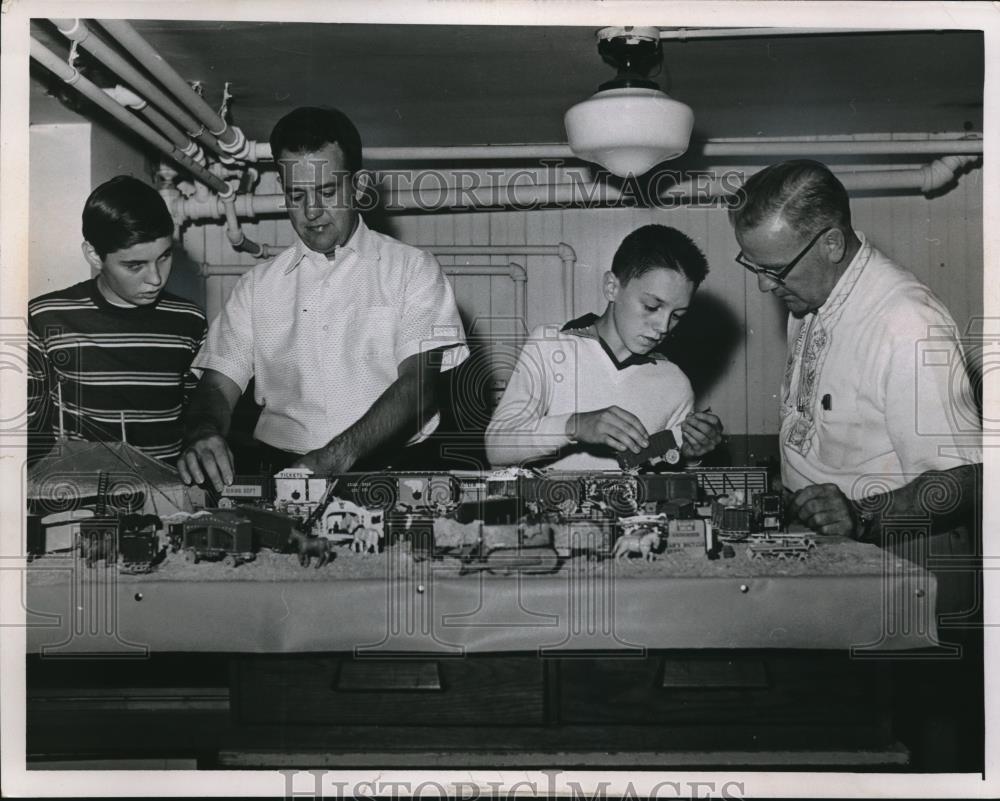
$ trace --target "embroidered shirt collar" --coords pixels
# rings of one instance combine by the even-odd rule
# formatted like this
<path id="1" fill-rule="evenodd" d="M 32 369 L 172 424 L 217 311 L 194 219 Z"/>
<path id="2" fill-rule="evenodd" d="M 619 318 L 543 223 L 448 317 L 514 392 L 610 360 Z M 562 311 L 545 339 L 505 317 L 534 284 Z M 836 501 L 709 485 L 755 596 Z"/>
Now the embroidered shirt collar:
<path id="1" fill-rule="evenodd" d="M 816 312 L 817 316 L 824 322 L 828 324 L 839 318 L 841 309 L 853 290 L 861 276 L 864 269 L 871 257 L 872 251 L 872 246 L 867 240 L 864 233 L 855 231 L 860 241 L 860 247 L 845 271 L 838 280 L 826 301 Z"/>
<path id="2" fill-rule="evenodd" d="M 667 358 L 663 354 L 652 352 L 645 354 L 630 353 L 624 360 L 619 360 L 605 340 L 600 335 L 597 328 L 598 315 L 589 313 L 566 323 L 560 330 L 578 337 L 597 340 L 618 371 L 634 365 L 651 364 Z"/>
<path id="3" fill-rule="evenodd" d="M 380 254 L 377 241 L 359 213 L 356 219 L 355 228 L 345 244 L 338 247 L 334 256 L 339 258 L 341 251 L 364 252 L 370 252 L 378 261 Z M 309 249 L 297 235 L 288 264 L 285 268 L 284 273 L 289 274 L 306 258 L 311 259 L 323 264 L 328 264 L 332 261 L 325 254 Z"/>

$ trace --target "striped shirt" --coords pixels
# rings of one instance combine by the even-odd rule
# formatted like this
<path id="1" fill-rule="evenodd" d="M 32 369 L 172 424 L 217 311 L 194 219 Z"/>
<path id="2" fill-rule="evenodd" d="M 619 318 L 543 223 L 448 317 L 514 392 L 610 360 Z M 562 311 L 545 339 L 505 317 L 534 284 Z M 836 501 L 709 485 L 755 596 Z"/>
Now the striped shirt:
<path id="1" fill-rule="evenodd" d="M 58 406 L 61 393 L 63 431 L 69 439 L 96 441 L 121 440 L 123 420 L 126 440 L 150 456 L 170 463 L 180 455 L 183 407 L 196 382 L 188 367 L 205 338 L 206 316 L 196 304 L 164 291 L 153 305 L 125 309 L 108 303 L 92 279 L 32 300 L 29 304 L 28 416 L 34 454 L 47 447 L 60 424 Z"/>

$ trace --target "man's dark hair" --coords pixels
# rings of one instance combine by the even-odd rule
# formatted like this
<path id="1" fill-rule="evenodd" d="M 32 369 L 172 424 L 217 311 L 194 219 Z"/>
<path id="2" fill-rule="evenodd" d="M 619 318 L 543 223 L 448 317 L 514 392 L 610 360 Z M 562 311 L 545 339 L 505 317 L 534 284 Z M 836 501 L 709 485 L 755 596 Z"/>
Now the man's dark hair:
<path id="1" fill-rule="evenodd" d="M 174 236 L 174 223 L 164 200 L 152 186 L 131 176 L 120 175 L 98 186 L 86 200 L 82 214 L 82 235 L 102 259 L 111 253 L 166 236 Z"/>
<path id="2" fill-rule="evenodd" d="M 352 175 L 362 168 L 362 146 L 359 132 L 346 114 L 337 109 L 324 107 L 299 107 L 280 119 L 271 132 L 270 139 L 272 157 L 276 163 L 283 153 L 305 153 L 314 152 L 329 144 L 338 144 L 344 154 L 346 168 Z"/>
<path id="3" fill-rule="evenodd" d="M 751 176 L 739 191 L 737 204 L 729 210 L 730 221 L 737 230 L 749 230 L 778 215 L 795 231 L 804 236 L 813 234 L 823 228 L 835 226 L 845 230 L 852 226 L 847 190 L 825 164 L 811 160 L 791 160 L 770 166 Z"/>
<path id="4" fill-rule="evenodd" d="M 639 228 L 625 237 L 613 257 L 612 271 L 623 285 L 653 269 L 666 268 L 681 273 L 697 287 L 705 278 L 709 269 L 706 258 L 701 250 L 688 236 L 676 229 L 658 224 L 651 224 Z"/>

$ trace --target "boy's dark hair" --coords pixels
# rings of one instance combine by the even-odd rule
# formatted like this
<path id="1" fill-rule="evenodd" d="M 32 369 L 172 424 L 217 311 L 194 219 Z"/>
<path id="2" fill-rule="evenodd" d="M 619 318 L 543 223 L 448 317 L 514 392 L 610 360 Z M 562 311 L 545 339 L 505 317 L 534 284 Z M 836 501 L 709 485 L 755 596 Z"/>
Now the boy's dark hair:
<path id="1" fill-rule="evenodd" d="M 346 168 L 352 175 L 362 168 L 362 146 L 359 132 L 346 114 L 337 109 L 326 107 L 300 107 L 283 116 L 274 127 L 269 139 L 273 158 L 276 163 L 283 153 L 304 153 L 316 151 L 328 144 L 338 144 L 344 154 Z"/>
<path id="2" fill-rule="evenodd" d="M 639 228 L 629 234 L 619 246 L 613 258 L 612 271 L 623 285 L 653 269 L 666 268 L 679 272 L 698 287 L 709 271 L 707 260 L 700 248 L 685 234 L 674 228 L 656 224 L 651 224 Z"/>
<path id="3" fill-rule="evenodd" d="M 165 236 L 174 236 L 174 223 L 164 200 L 152 186 L 131 176 L 119 175 L 97 187 L 86 200 L 82 214 L 82 235 L 102 259 L 110 253 Z"/>
<path id="4" fill-rule="evenodd" d="M 729 210 L 730 221 L 737 230 L 746 231 L 777 215 L 799 234 L 808 236 L 825 227 L 837 226 L 843 230 L 852 227 L 848 193 L 843 185 L 825 164 L 812 160 L 801 159 L 787 161 L 772 165 L 751 176 L 739 191 L 737 204 Z"/>

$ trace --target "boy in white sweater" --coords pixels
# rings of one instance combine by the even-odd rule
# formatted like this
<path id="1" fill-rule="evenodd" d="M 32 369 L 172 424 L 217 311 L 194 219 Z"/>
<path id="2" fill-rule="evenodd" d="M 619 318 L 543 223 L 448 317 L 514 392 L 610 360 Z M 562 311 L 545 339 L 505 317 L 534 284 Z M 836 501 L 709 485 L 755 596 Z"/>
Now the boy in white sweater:
<path id="1" fill-rule="evenodd" d="M 673 428 L 685 459 L 694 460 L 712 450 L 721 440 L 722 424 L 713 413 L 693 411 L 693 392 L 685 374 L 656 349 L 686 312 L 694 292 L 709 270 L 701 250 L 682 232 L 660 225 L 647 225 L 629 234 L 620 245 L 602 284 L 607 306 L 602 315 L 589 314 L 561 326 L 541 326 L 531 333 L 486 432 L 486 453 L 493 466 L 539 463 L 557 469 L 618 470 L 617 453 L 645 448 L 650 434 Z"/>

